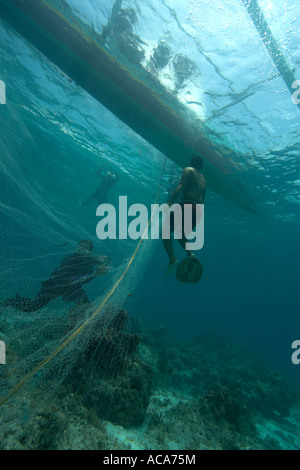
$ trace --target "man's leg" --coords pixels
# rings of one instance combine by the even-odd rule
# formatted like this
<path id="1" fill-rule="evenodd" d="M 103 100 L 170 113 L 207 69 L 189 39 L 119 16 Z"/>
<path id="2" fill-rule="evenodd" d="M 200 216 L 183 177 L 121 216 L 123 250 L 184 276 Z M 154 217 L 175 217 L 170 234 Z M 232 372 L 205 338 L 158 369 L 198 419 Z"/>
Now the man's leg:
<path id="1" fill-rule="evenodd" d="M 27 313 L 31 313 L 36 311 L 42 308 L 46 305 L 57 296 L 54 294 L 56 293 L 49 291 L 49 287 L 44 285 L 40 291 L 34 299 L 23 298 L 18 295 L 15 298 L 7 299 L 1 305 L 5 307 L 10 306 L 17 309 Z"/>
<path id="2" fill-rule="evenodd" d="M 173 247 L 172 234 L 174 231 L 174 215 L 172 212 L 170 215 L 170 237 L 168 238 L 163 239 L 163 245 L 167 254 L 169 259 L 169 263 L 168 268 L 166 272 L 167 275 L 171 274 L 178 261 L 175 255 Z"/>
<path id="3" fill-rule="evenodd" d="M 192 230 L 186 235 L 190 235 L 191 233 L 199 223 L 202 216 L 202 209 L 197 204 L 193 203 L 194 204 L 188 203 L 182 203 L 183 213 L 183 220 L 182 224 L 184 228 L 184 230 L 182 230 L 182 237 L 183 238 L 179 239 L 179 242 L 182 247 L 186 252 L 188 257 L 189 256 L 194 255 L 192 251 L 186 249 L 186 245 L 190 241 L 186 238 L 185 234 L 186 224 L 185 218 L 184 218 L 187 213 L 186 211 L 185 213 L 185 204 L 191 204 L 192 206 L 192 212 L 190 213 L 187 215 L 192 217 L 191 223 L 187 225 Z"/>

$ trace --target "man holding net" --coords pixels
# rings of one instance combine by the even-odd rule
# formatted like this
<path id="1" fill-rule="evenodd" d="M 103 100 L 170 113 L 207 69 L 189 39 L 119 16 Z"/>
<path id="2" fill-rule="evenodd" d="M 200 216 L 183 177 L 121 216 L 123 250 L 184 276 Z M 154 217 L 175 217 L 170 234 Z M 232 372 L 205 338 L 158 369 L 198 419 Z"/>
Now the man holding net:
<path id="1" fill-rule="evenodd" d="M 107 256 L 96 256 L 92 253 L 93 245 L 91 241 L 87 240 L 82 240 L 79 244 L 76 252 L 64 258 L 59 267 L 55 269 L 47 280 L 42 282 L 42 288 L 34 299 L 23 298 L 18 295 L 15 298 L 7 299 L 1 304 L 4 307 L 10 306 L 27 313 L 34 312 L 42 308 L 57 297 L 61 296 L 66 303 L 74 302 L 80 306 L 84 305 L 88 307 L 90 303 L 86 293 L 83 289 L 82 285 L 90 282 L 97 277 L 107 273 L 110 269 L 110 262 Z"/>

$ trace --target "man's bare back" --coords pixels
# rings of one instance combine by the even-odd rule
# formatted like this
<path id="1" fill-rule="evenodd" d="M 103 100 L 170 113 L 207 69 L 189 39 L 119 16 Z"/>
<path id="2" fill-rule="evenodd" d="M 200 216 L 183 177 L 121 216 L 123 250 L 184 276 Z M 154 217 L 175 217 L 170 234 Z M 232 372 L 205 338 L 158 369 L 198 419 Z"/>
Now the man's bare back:
<path id="1" fill-rule="evenodd" d="M 179 183 L 175 189 L 168 203 L 171 206 L 179 197 L 183 201 L 188 201 L 193 202 L 197 204 L 204 204 L 205 195 L 206 189 L 206 181 L 203 175 L 200 170 L 190 166 L 191 167 L 186 167 L 183 171 L 181 179 Z"/>
<path id="2" fill-rule="evenodd" d="M 181 182 L 182 184 L 182 201 L 192 201 L 197 204 L 203 204 L 204 202 L 206 187 L 206 182 L 204 177 L 202 173 L 198 170 L 192 167 L 186 167 L 183 171 Z"/>

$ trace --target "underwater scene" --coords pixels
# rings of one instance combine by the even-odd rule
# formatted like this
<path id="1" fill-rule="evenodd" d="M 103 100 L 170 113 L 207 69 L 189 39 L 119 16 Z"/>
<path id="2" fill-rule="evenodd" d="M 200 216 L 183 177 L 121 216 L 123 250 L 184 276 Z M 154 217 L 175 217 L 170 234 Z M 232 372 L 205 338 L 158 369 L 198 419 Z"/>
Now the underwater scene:
<path id="1" fill-rule="evenodd" d="M 0 0 L 0 450 L 198 451 L 203 450 L 300 450 L 300 271 L 300 191 L 299 138 L 300 69 L 299 54 L 300 8 L 297 0 Z"/>

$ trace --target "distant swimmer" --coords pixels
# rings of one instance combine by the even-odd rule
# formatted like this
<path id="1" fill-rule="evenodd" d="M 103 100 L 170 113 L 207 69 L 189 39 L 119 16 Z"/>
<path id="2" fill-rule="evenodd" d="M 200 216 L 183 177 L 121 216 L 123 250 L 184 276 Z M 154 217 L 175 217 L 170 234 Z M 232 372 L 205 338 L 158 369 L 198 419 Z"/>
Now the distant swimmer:
<path id="1" fill-rule="evenodd" d="M 177 199 L 181 207 L 183 216 L 186 205 L 192 205 L 192 230 L 198 224 L 199 204 L 204 204 L 206 189 L 206 181 L 201 171 L 204 163 L 202 158 L 198 155 L 191 158 L 189 167 L 184 168 L 180 181 L 173 192 L 167 204 L 171 207 Z M 176 274 L 177 279 L 183 282 L 197 282 L 201 277 L 203 270 L 199 260 L 195 257 L 191 251 L 186 250 L 188 257 L 177 266 L 178 261 L 174 253 L 172 239 L 171 237 L 167 239 L 163 239 L 163 244 L 169 259 L 169 265 L 166 273 L 170 275 L 177 265 Z M 174 222 L 174 216 L 171 212 L 170 229 L 171 235 L 175 230 Z M 182 232 L 182 237 L 179 241 L 184 250 L 187 240 Z M 183 217 L 182 219 L 182 227 L 183 225 Z"/>
<path id="2" fill-rule="evenodd" d="M 57 297 L 61 296 L 66 303 L 75 302 L 76 305 L 88 307 L 90 302 L 84 290 L 83 291 L 82 285 L 90 282 L 97 277 L 106 274 L 110 269 L 110 261 L 107 256 L 96 256 L 92 253 L 93 249 L 93 245 L 91 241 L 87 240 L 82 240 L 79 244 L 76 252 L 64 258 L 59 267 L 55 269 L 47 280 L 42 282 L 42 288 L 33 300 L 27 298 L 23 298 L 18 295 L 14 298 L 6 299 L 0 306 L 5 307 L 10 306 L 27 313 L 34 312 L 42 308 Z"/>
<path id="3" fill-rule="evenodd" d="M 104 173 L 99 169 L 98 174 L 100 177 L 100 183 L 94 193 L 92 193 L 90 197 L 85 201 L 79 201 L 83 205 L 87 205 L 93 200 L 97 201 L 97 205 L 108 203 L 108 193 L 109 189 L 113 187 L 119 181 L 119 177 L 116 173 L 108 172 Z"/>

